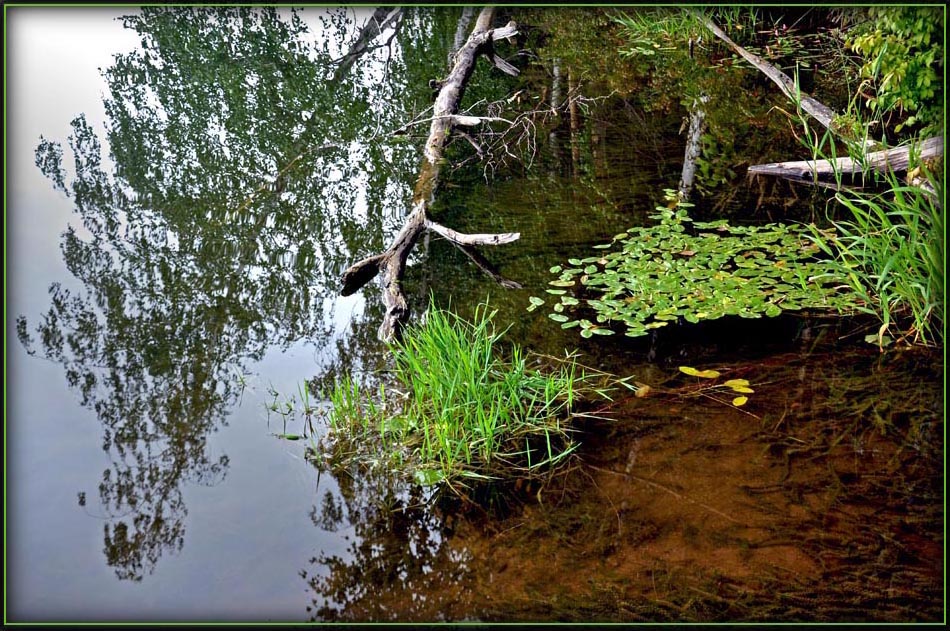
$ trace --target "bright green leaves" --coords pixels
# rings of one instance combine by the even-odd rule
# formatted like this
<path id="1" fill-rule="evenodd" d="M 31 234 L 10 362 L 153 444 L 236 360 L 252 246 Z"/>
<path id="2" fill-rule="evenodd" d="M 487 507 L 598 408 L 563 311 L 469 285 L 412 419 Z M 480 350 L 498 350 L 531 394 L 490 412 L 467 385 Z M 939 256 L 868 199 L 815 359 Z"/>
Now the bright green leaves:
<path id="1" fill-rule="evenodd" d="M 941 10 L 937 7 L 874 7 L 867 10 L 871 19 L 857 26 L 848 36 L 848 46 L 864 58 L 861 76 L 874 82 L 876 89 L 866 100 L 872 112 L 898 111 L 909 114 L 895 129 L 898 133 L 905 127 L 920 125 L 925 129 L 938 126 L 942 119 L 941 84 L 940 80 L 942 49 L 942 38 L 940 34 L 944 28 Z"/>
<path id="2" fill-rule="evenodd" d="M 556 276 L 547 292 L 562 297 L 553 309 L 559 323 L 571 322 L 575 312 L 582 336 L 610 335 L 609 323 L 623 324 L 626 336 L 637 337 L 676 321 L 695 323 L 731 315 L 747 318 L 775 317 L 786 311 L 815 310 L 850 312 L 857 308 L 855 295 L 841 290 L 847 283 L 831 262 L 817 258 L 819 249 L 809 237 L 809 228 L 792 225 L 730 226 L 726 221 L 692 222 L 687 213 L 688 204 L 679 203 L 673 208 L 659 206 L 656 226 L 634 227 L 615 236 L 611 243 L 595 247 L 597 255 L 581 259 L 572 257 L 566 264 L 550 268 Z M 592 312 L 600 326 L 584 326 L 583 316 Z M 539 306 L 532 298 L 530 311 Z"/>

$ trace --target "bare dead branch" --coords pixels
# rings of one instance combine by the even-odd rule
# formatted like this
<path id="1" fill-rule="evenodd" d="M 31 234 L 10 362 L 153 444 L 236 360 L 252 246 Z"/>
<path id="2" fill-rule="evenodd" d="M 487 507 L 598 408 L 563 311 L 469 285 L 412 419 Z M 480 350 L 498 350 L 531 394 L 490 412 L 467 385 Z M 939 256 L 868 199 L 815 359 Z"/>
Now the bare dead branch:
<path id="1" fill-rule="evenodd" d="M 488 244 L 508 243 L 520 237 L 517 233 L 490 235 L 464 235 L 429 221 L 427 215 L 429 207 L 434 200 L 441 174 L 444 149 L 449 141 L 454 127 L 461 120 L 457 115 L 459 104 L 478 56 L 492 50 L 493 39 L 512 37 L 517 34 L 517 27 L 512 23 L 497 29 L 490 28 L 494 13 L 494 7 L 485 7 L 479 14 L 475 27 L 467 40 L 454 57 L 454 65 L 440 87 L 433 106 L 429 135 L 425 144 L 420 170 L 413 195 L 412 209 L 403 227 L 385 252 L 362 260 L 345 271 L 342 278 L 342 292 L 352 294 L 379 274 L 383 291 L 383 301 L 386 312 L 378 333 L 383 340 L 390 340 L 399 336 L 409 314 L 409 307 L 401 283 L 408 256 L 422 231 L 429 229 L 442 235 L 461 248 L 484 270 L 492 268 L 472 248 L 471 243 Z M 493 276 L 506 286 L 513 286 L 511 282 L 494 272 Z"/>
<path id="2" fill-rule="evenodd" d="M 425 228 L 434 232 L 454 243 L 461 245 L 496 245 L 514 242 L 520 238 L 520 233 L 480 234 L 464 234 L 448 228 L 430 220 L 425 220 L 424 224 Z"/>

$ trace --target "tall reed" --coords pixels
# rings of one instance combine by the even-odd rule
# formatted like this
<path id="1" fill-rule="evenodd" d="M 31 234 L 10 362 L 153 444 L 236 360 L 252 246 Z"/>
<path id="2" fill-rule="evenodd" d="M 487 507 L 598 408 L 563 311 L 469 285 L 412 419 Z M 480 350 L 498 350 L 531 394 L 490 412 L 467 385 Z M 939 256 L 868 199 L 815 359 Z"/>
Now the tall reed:
<path id="1" fill-rule="evenodd" d="M 877 112 L 875 121 L 864 120 L 855 95 L 841 120 L 848 130 L 845 153 L 864 166 L 862 177 L 865 188 L 851 187 L 842 173 L 835 172 L 835 201 L 848 211 L 849 217 L 832 219 L 833 231 L 825 231 L 812 226 L 812 239 L 835 263 L 853 292 L 864 302 L 863 310 L 877 317 L 881 326 L 869 339 L 882 346 L 893 338 L 908 343 L 930 345 L 943 344 L 945 259 L 944 238 L 943 177 L 922 163 L 910 164 L 910 172 L 920 174 L 913 185 L 892 171 L 879 173 L 869 165 L 866 159 L 872 129 L 882 126 L 884 112 Z M 815 160 L 838 158 L 834 132 L 811 129 L 808 119 L 799 112 L 803 133 L 801 139 Z"/>

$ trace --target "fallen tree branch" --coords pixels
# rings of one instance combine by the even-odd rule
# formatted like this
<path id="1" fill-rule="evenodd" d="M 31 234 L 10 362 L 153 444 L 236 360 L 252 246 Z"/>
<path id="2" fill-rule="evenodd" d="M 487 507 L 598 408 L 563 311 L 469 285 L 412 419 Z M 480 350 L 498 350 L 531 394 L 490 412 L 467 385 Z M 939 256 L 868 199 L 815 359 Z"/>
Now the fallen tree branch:
<path id="1" fill-rule="evenodd" d="M 867 153 L 859 159 L 841 158 L 833 160 L 799 161 L 754 165 L 747 170 L 750 176 L 763 175 L 776 176 L 809 184 L 838 189 L 839 185 L 836 175 L 856 175 L 864 173 L 866 167 L 881 172 L 890 171 L 894 172 L 907 170 L 911 153 L 909 147 L 898 147 L 889 150 Z M 710 18 L 699 16 L 705 27 L 747 61 L 777 84 L 785 95 L 832 133 L 841 136 L 840 131 L 835 123 L 836 114 L 833 110 L 800 90 L 795 82 L 773 65 L 735 43 Z M 942 155 L 943 151 L 942 137 L 929 138 L 920 145 L 920 156 L 922 160 Z M 910 183 L 914 186 L 918 186 L 930 196 L 937 197 L 933 187 L 925 182 Z M 875 144 L 869 138 L 861 143 L 864 152 L 868 152 Z M 829 176 L 836 178 L 833 182 L 826 181 Z M 850 143 L 852 139 L 843 138 Z"/>
<path id="2" fill-rule="evenodd" d="M 429 220 L 425 220 L 424 223 L 425 228 L 437 233 L 453 243 L 460 245 L 494 245 L 510 243 L 516 240 L 520 237 L 520 233 L 482 234 L 464 234 L 448 228 Z"/>
<path id="3" fill-rule="evenodd" d="M 802 92 L 793 80 L 776 67 L 737 44 L 708 17 L 700 16 L 703 25 L 744 59 L 774 82 L 789 99 L 795 103 L 800 103 L 802 109 L 830 131 L 837 132 L 834 123 L 835 114 L 832 109 L 806 94 Z"/>
<path id="4" fill-rule="evenodd" d="M 762 164 L 750 166 L 747 172 L 751 175 L 762 175 L 775 176 L 810 184 L 818 183 L 827 185 L 835 182 L 838 175 L 860 175 L 871 169 L 882 173 L 889 171 L 896 172 L 905 171 L 909 168 L 912 151 L 911 146 L 902 146 L 886 150 L 869 153 L 861 159 L 843 157 L 832 160 L 809 160 Z M 925 140 L 917 148 L 915 154 L 923 161 L 943 155 L 943 137 L 933 137 Z"/>
<path id="5" fill-rule="evenodd" d="M 441 85 L 434 103 L 429 135 L 425 145 L 418 178 L 414 190 L 411 211 L 402 228 L 386 251 L 359 261 L 344 272 L 341 281 L 341 295 L 349 295 L 360 289 L 377 275 L 381 276 L 385 316 L 379 330 L 379 337 L 384 340 L 390 340 L 399 336 L 410 312 L 401 284 L 408 256 L 421 233 L 427 229 L 439 233 L 465 252 L 484 271 L 503 284 L 512 282 L 501 277 L 473 249 L 473 244 L 493 244 L 508 243 L 520 237 L 519 233 L 464 235 L 428 220 L 427 211 L 434 200 L 440 177 L 443 152 L 454 126 L 459 123 L 458 108 L 467 83 L 479 55 L 484 54 L 493 60 L 493 41 L 512 37 L 517 34 L 517 27 L 512 21 L 502 28 L 490 29 L 495 10 L 488 6 L 480 12 L 473 30 L 468 39 L 455 55 L 452 69 Z"/>

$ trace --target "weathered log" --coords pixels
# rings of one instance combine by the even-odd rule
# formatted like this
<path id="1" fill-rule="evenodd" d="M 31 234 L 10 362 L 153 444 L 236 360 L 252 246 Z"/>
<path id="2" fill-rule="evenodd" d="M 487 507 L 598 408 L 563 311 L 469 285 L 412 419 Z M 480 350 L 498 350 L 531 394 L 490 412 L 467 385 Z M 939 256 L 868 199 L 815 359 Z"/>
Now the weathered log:
<path id="1" fill-rule="evenodd" d="M 509 243 L 516 240 L 520 237 L 520 233 L 480 234 L 463 234 L 443 226 L 427 219 L 424 223 L 426 228 L 440 235 L 454 243 L 460 245 L 495 245 Z"/>
<path id="2" fill-rule="evenodd" d="M 465 43 L 454 56 L 454 63 L 449 74 L 442 82 L 435 100 L 429 133 L 413 195 L 411 212 L 393 242 L 385 252 L 366 258 L 347 269 L 343 274 L 341 294 L 348 295 L 354 293 L 380 273 L 386 312 L 379 330 L 379 338 L 386 340 L 397 338 L 408 318 L 410 311 L 401 283 L 407 259 L 420 234 L 425 230 L 431 230 L 448 239 L 474 260 L 481 269 L 506 286 L 507 281 L 498 275 L 476 252 L 473 258 L 473 244 L 496 244 L 512 242 L 521 236 L 517 233 L 467 235 L 451 230 L 429 220 L 426 214 L 436 195 L 443 159 L 443 153 L 454 126 L 466 120 L 456 114 L 467 83 L 479 55 L 484 54 L 493 62 L 493 41 L 510 38 L 517 34 L 517 26 L 512 22 L 503 27 L 490 28 L 494 13 L 494 7 L 485 7 L 479 14 L 474 29 Z"/>
<path id="3" fill-rule="evenodd" d="M 801 105 L 802 109 L 814 118 L 823 126 L 831 131 L 836 131 L 834 124 L 835 112 L 827 106 L 806 94 L 801 92 L 793 80 L 776 67 L 737 44 L 709 18 L 703 17 L 701 19 L 705 27 L 747 61 L 754 67 L 771 79 L 790 100 Z"/>
<path id="4" fill-rule="evenodd" d="M 917 156 L 920 161 L 933 159 L 943 154 L 943 137 L 933 137 L 927 139 L 915 148 L 904 146 L 870 153 L 858 160 L 846 156 L 832 160 L 809 160 L 762 164 L 750 166 L 747 172 L 751 175 L 762 175 L 775 176 L 810 184 L 836 184 L 838 176 L 853 176 L 860 175 L 871 169 L 881 173 L 889 171 L 894 172 L 906 171 L 909 167 L 912 154 Z"/>

